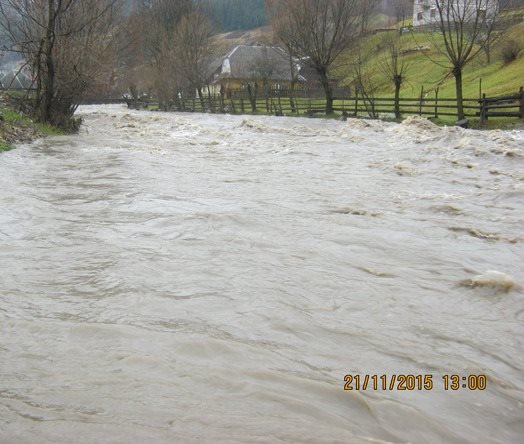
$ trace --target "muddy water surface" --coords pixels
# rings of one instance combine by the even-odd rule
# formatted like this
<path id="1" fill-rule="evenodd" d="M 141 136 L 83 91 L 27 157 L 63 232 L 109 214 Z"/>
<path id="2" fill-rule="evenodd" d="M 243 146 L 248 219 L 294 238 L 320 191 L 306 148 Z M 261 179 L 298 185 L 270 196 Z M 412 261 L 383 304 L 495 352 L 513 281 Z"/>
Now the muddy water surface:
<path id="1" fill-rule="evenodd" d="M 0 154 L 0 443 L 260 442 L 371 443 L 521 443 L 524 432 L 524 270 L 524 131 L 477 132 L 453 128 L 441 129 L 414 118 L 401 125 L 360 121 L 340 122 L 312 119 L 144 113 L 117 107 L 82 107 L 85 124 L 80 135 L 50 138 Z M 343 391 L 345 374 L 433 375 L 434 389 L 427 391 Z M 442 375 L 487 374 L 486 391 L 444 391 Z"/>

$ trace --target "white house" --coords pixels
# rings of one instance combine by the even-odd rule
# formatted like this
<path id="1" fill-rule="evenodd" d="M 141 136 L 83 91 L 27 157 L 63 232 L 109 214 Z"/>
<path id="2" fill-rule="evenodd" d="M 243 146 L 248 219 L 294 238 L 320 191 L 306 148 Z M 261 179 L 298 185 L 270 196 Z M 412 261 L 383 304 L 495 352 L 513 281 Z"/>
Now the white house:
<path id="1" fill-rule="evenodd" d="M 465 17 L 466 21 L 473 21 L 478 15 L 483 20 L 487 19 L 497 14 L 499 7 L 499 0 L 440 0 L 444 4 L 448 1 L 454 4 L 453 9 L 454 13 L 449 17 L 452 19 L 456 16 Z M 440 21 L 440 17 L 437 5 L 437 0 L 414 0 L 413 25 L 416 27 L 431 24 Z M 445 11 L 446 6 L 443 7 Z"/>

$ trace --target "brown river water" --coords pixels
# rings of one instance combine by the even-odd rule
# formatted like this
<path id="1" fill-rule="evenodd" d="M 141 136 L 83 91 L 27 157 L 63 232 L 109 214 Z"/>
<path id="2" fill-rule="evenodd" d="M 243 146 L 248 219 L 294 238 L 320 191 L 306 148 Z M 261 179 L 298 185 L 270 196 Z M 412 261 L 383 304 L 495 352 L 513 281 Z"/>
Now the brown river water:
<path id="1" fill-rule="evenodd" d="M 81 107 L 85 123 L 79 135 L 47 138 L 0 155 L 0 443 L 524 443 L 524 130 L 475 132 L 456 128 L 438 128 L 416 117 L 400 124 L 353 120 L 341 122 L 320 119 L 148 113 L 117 106 Z M 344 375 L 386 375 L 388 382 L 396 375 L 432 375 L 432 390 L 367 389 L 344 391 Z M 443 375 L 486 375 L 486 390 L 445 390 Z"/>

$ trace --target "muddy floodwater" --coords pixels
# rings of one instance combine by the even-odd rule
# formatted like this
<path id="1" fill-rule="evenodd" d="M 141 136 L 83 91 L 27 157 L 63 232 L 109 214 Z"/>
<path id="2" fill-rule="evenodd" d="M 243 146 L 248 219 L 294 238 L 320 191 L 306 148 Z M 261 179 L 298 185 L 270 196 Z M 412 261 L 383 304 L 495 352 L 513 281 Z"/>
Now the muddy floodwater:
<path id="1" fill-rule="evenodd" d="M 51 137 L 0 155 L 0 444 L 39 443 L 522 443 L 524 428 L 524 131 L 477 131 L 437 127 L 416 117 L 401 124 L 356 120 L 343 122 L 315 119 L 137 112 L 118 106 L 81 107 L 85 123 L 79 135 Z M 388 386 L 355 390 L 344 390 L 344 375 L 385 375 Z M 400 375 L 431 375 L 433 388 L 405 390 L 390 381 Z M 463 386 L 469 375 L 487 375 L 485 391 Z M 444 389 L 445 374 L 461 376 L 458 390 Z"/>

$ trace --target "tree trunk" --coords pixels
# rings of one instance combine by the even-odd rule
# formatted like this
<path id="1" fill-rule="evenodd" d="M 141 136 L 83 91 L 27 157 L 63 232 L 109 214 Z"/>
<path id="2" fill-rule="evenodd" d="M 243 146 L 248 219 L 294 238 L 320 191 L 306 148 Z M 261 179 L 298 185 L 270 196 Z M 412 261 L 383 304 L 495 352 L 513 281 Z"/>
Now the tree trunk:
<path id="1" fill-rule="evenodd" d="M 399 119 L 401 118 L 400 109 L 400 95 L 401 83 L 399 82 L 395 82 L 395 88 L 394 107 L 395 118 Z"/>
<path id="2" fill-rule="evenodd" d="M 296 110 L 294 98 L 295 82 L 293 81 L 291 81 L 290 87 L 290 91 L 289 98 L 290 102 L 291 112 L 295 114 Z"/>
<path id="3" fill-rule="evenodd" d="M 317 68 L 317 72 L 319 76 L 321 84 L 324 90 L 326 99 L 326 106 L 325 110 L 326 114 L 333 114 L 333 97 L 332 90 L 327 76 L 326 67 L 320 67 L 322 68 Z"/>
<path id="4" fill-rule="evenodd" d="M 215 113 L 216 111 L 214 97 L 212 98 L 211 92 L 209 84 L 207 84 L 207 90 L 209 107 L 211 111 L 211 112 Z"/>
<path id="5" fill-rule="evenodd" d="M 453 74 L 455 78 L 456 93 L 457 107 L 457 120 L 463 120 L 465 116 L 464 117 L 463 100 L 462 77 L 462 67 L 455 67 L 453 70 Z"/>
<path id="6" fill-rule="evenodd" d="M 43 76 L 42 72 L 43 68 L 42 65 L 42 56 L 45 44 L 45 39 L 41 39 L 39 47 L 37 54 L 35 58 L 34 67 L 35 75 L 37 84 L 36 88 L 34 110 L 39 112 L 41 104 L 43 84 L 42 85 Z"/>
<path id="7" fill-rule="evenodd" d="M 256 82 L 255 85 L 254 92 L 250 83 L 247 83 L 247 88 L 251 105 L 252 112 L 255 113 L 257 110 L 257 106 L 256 99 L 257 91 Z"/>
<path id="8" fill-rule="evenodd" d="M 266 111 L 267 113 L 271 113 L 270 102 L 270 96 L 268 84 L 265 81 L 263 84 L 265 99 L 266 107 Z"/>
<path id="9" fill-rule="evenodd" d="M 43 87 L 41 93 L 39 112 L 39 120 L 43 122 L 51 123 L 52 113 L 51 107 L 54 94 L 55 66 L 54 67 L 53 51 L 55 36 L 55 13 L 54 0 L 48 0 L 48 20 L 44 48 L 44 59 L 45 69 L 40 72 L 44 72 Z"/>
<path id="10" fill-rule="evenodd" d="M 202 88 L 200 85 L 197 89 L 197 91 L 201 106 L 201 112 L 206 112 L 205 105 L 204 97 L 203 96 Z"/>
<path id="11" fill-rule="evenodd" d="M 223 86 L 221 86 L 220 93 L 220 111 L 221 113 L 225 113 L 225 105 L 224 100 L 225 94 L 225 90 Z"/>

